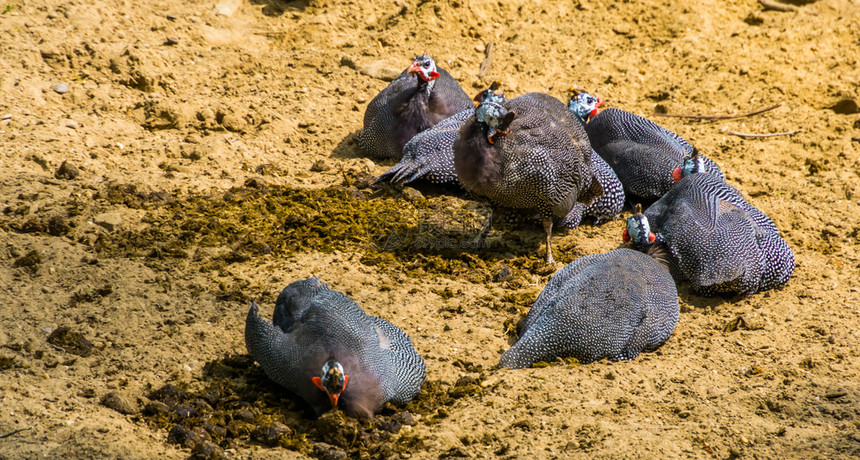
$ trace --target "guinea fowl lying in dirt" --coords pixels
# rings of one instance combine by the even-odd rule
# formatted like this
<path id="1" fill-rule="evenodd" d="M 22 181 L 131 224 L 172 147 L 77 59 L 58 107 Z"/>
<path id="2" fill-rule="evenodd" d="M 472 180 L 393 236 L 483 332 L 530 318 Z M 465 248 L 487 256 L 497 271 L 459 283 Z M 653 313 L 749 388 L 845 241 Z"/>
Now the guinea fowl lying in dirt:
<path id="1" fill-rule="evenodd" d="M 370 418 L 388 401 L 398 404 L 406 404 L 418 394 L 425 377 L 425 364 L 413 347 L 411 340 L 404 332 L 387 321 L 366 314 L 361 307 L 348 297 L 329 288 L 316 277 L 291 283 L 281 293 L 276 302 L 272 324 L 259 318 L 257 304 L 252 304 L 246 320 L 245 339 L 248 351 L 272 380 L 300 396 L 319 414 L 333 407 L 341 407 L 349 416 Z"/>
<path id="2" fill-rule="evenodd" d="M 472 101 L 448 72 L 436 66 L 435 61 L 429 56 L 425 54 L 415 58 L 410 67 L 405 70 L 373 99 L 367 107 L 364 118 L 364 127 L 357 137 L 358 146 L 370 155 L 379 158 L 394 158 L 398 160 L 403 156 L 403 147 L 417 134 L 435 125 L 441 121 L 463 110 L 473 107 Z"/>
<path id="3" fill-rule="evenodd" d="M 521 329 L 519 341 L 500 357 L 500 367 L 525 368 L 539 361 L 551 361 L 559 357 L 574 357 L 582 364 L 605 358 L 616 360 L 634 359 L 641 352 L 656 349 L 670 337 L 679 319 L 679 305 L 674 281 L 666 268 L 653 258 L 636 251 L 622 248 L 602 254 L 594 254 L 581 257 L 567 265 L 553 276 L 530 310 Z"/>
<path id="4" fill-rule="evenodd" d="M 689 281 L 694 292 L 704 296 L 741 294 L 748 295 L 786 285 L 795 267 L 794 255 L 770 218 L 744 200 L 740 193 L 717 176 L 709 173 L 692 173 L 683 178 L 668 192 L 641 214 L 641 207 L 629 218 L 622 239 L 632 242 L 635 248 L 651 253 L 664 254 L 675 279 Z"/>

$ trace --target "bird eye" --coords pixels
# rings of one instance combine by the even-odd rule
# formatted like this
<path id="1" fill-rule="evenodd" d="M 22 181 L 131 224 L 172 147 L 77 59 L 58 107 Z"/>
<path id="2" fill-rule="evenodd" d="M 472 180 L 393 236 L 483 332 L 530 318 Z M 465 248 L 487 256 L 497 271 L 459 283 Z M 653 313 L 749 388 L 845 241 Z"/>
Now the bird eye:
<path id="1" fill-rule="evenodd" d="M 593 104 L 595 101 L 593 97 L 588 97 L 587 99 L 587 103 L 589 104 Z"/>
<path id="2" fill-rule="evenodd" d="M 430 65 L 429 62 L 424 62 L 423 65 L 423 67 L 428 68 L 429 68 Z"/>

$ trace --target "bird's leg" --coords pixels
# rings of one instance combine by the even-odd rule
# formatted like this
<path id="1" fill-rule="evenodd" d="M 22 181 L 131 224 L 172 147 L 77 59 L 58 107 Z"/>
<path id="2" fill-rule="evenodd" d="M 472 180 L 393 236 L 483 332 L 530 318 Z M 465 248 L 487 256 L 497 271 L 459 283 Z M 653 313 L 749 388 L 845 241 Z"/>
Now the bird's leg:
<path id="1" fill-rule="evenodd" d="M 478 236 L 475 241 L 477 247 L 480 248 L 484 247 L 486 238 L 492 228 L 494 217 L 496 207 L 492 205 L 491 210 L 489 217 L 486 220 L 483 228 Z"/>
<path id="2" fill-rule="evenodd" d="M 547 265 L 554 265 L 554 259 L 552 254 L 551 241 L 551 237 L 553 224 L 552 217 L 544 217 L 543 221 L 543 225 L 546 235 L 546 245 L 547 249 L 546 260 Z"/>

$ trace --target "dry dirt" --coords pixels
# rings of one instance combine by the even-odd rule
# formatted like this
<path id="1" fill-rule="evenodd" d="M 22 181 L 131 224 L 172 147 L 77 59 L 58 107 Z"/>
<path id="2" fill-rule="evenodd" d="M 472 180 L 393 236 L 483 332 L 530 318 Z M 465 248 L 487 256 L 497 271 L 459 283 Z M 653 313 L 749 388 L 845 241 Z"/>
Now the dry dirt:
<path id="1" fill-rule="evenodd" d="M 856 0 L 799 0 L 794 12 L 766 11 L 756 0 L 644 1 L 296 1 L 5 1 L 0 2 L 0 274 L 0 434 L 26 429 L 0 439 L 0 458 L 186 458 L 192 452 L 166 440 L 177 413 L 152 417 L 156 390 L 169 383 L 193 396 L 217 383 L 245 413 L 212 417 L 214 424 L 245 420 L 210 436 L 234 458 L 371 456 L 440 457 L 843 458 L 860 455 L 860 140 L 860 37 L 860 3 Z M 610 105 L 639 114 L 742 114 L 780 103 L 778 108 L 757 116 L 716 122 L 654 117 L 721 165 L 729 181 L 775 221 L 798 258 L 795 274 L 786 288 L 741 299 L 700 298 L 680 287 L 682 314 L 674 335 L 661 349 L 628 362 L 559 363 L 525 370 L 496 370 L 497 357 L 514 339 L 508 328 L 525 312 L 551 274 L 542 268 L 542 232 L 538 223 L 501 223 L 481 251 L 456 247 L 476 235 L 487 208 L 461 192 L 426 188 L 371 190 L 366 182 L 393 164 L 366 159 L 354 142 L 366 105 L 414 55 L 427 51 L 472 94 L 499 78 L 508 96 L 539 90 L 564 99 L 573 83 L 600 94 Z M 243 326 L 250 299 L 269 315 L 278 291 L 294 279 L 316 275 L 409 333 L 427 363 L 429 383 L 422 400 L 407 408 L 418 420 L 381 437 L 379 429 L 328 416 L 329 425 L 310 419 L 297 403 L 266 382 L 244 356 Z M 620 246 L 621 219 L 598 227 L 584 226 L 555 237 L 555 256 L 562 263 Z M 271 447 L 249 432 L 266 415 L 287 424 L 288 432 Z M 796 135 L 744 140 L 728 132 L 775 133 L 800 130 Z M 491 68 L 483 79 L 476 76 L 488 42 L 494 43 Z M 334 439 L 339 426 L 362 432 L 362 441 Z M 388 407 L 380 421 L 402 415 Z"/>

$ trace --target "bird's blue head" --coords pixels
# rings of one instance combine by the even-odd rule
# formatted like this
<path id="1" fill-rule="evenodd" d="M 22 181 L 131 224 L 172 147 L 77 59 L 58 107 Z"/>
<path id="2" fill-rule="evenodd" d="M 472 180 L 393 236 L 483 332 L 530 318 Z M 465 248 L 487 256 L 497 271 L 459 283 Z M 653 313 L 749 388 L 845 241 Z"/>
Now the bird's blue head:
<path id="1" fill-rule="evenodd" d="M 594 96 L 585 91 L 575 87 L 571 88 L 572 95 L 568 103 L 568 107 L 583 123 L 587 123 L 592 118 L 598 114 L 599 108 L 604 105 L 603 100 L 599 97 Z"/>
<path id="2" fill-rule="evenodd" d="M 682 167 L 673 169 L 672 176 L 676 183 L 691 174 L 698 173 L 708 173 L 707 168 L 702 158 L 694 147 L 692 154 L 684 160 Z"/>
<path id="3" fill-rule="evenodd" d="M 509 111 L 498 102 L 486 101 L 478 105 L 475 110 L 475 118 L 477 122 L 485 126 L 487 130 L 487 139 L 490 144 L 495 144 L 494 138 L 498 134 L 503 136 L 507 135 L 507 130 L 516 115 L 514 111 Z"/>
<path id="4" fill-rule="evenodd" d="M 322 367 L 322 377 L 312 376 L 312 381 L 317 387 L 328 395 L 333 408 L 337 407 L 339 397 L 344 390 L 349 380 L 349 376 L 345 374 L 343 367 L 339 362 L 333 359 L 329 359 Z"/>
<path id="5" fill-rule="evenodd" d="M 627 218 L 627 225 L 622 235 L 623 242 L 631 242 L 637 246 L 643 246 L 651 244 L 656 240 L 656 236 L 650 229 L 650 225 L 647 218 L 642 212 L 641 204 L 637 204 L 635 208 L 635 214 Z"/>

